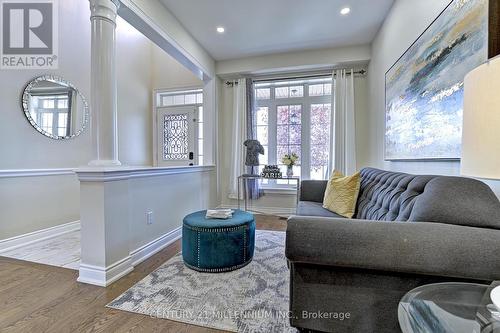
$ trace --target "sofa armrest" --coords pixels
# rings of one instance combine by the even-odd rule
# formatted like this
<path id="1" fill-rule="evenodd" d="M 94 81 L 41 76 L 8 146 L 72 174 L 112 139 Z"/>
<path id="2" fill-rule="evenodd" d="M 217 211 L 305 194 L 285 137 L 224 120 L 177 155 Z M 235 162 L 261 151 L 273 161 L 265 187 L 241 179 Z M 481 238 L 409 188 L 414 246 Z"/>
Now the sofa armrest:
<path id="1" fill-rule="evenodd" d="M 286 257 L 292 262 L 365 269 L 471 279 L 486 280 L 500 280 L 500 230 L 429 222 L 392 222 L 297 216 L 292 216 L 288 221 L 286 240 Z"/>
<path id="2" fill-rule="evenodd" d="M 306 201 L 323 202 L 324 194 L 325 193 L 328 181 L 324 180 L 306 180 L 301 182 L 300 188 L 300 192 L 299 201 Z"/>

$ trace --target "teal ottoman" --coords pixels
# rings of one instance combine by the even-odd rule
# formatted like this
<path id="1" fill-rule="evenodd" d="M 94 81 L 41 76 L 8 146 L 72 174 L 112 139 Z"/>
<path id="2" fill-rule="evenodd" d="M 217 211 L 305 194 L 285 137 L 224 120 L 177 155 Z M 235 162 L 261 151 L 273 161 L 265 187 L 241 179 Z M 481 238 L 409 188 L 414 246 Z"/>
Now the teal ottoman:
<path id="1" fill-rule="evenodd" d="M 182 254 L 185 265 L 192 269 L 203 272 L 225 272 L 234 270 L 242 267 L 250 263 L 253 257 L 255 244 L 255 220 L 253 214 L 248 213 L 240 210 L 236 210 L 231 219 L 205 219 L 206 211 L 201 211 L 190 214 L 185 217 L 183 221 L 182 236 Z"/>

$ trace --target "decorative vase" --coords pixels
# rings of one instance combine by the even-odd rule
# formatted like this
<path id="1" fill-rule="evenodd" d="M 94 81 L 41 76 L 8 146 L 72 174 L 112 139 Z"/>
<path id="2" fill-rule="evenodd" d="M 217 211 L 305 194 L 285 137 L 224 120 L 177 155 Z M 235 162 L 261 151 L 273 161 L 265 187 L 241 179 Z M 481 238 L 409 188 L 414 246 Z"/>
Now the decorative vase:
<path id="1" fill-rule="evenodd" d="M 286 173 L 287 177 L 293 177 L 293 167 L 292 165 L 288 165 L 287 167 L 287 171 Z"/>

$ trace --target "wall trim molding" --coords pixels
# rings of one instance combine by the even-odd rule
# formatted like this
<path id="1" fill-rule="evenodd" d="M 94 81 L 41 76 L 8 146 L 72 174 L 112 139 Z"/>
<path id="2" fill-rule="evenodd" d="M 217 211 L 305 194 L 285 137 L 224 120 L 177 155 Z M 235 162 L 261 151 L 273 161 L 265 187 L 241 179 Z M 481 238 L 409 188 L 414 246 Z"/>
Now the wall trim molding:
<path id="1" fill-rule="evenodd" d="M 182 226 L 180 226 L 175 229 L 142 246 L 129 253 L 132 259 L 132 265 L 135 266 L 144 261 L 168 246 L 172 244 L 176 241 L 182 237 Z"/>
<path id="2" fill-rule="evenodd" d="M 97 266 L 80 263 L 78 282 L 90 284 L 99 286 L 106 287 L 133 271 L 134 268 L 132 264 L 132 260 L 130 255 L 106 267 Z"/>
<path id="3" fill-rule="evenodd" d="M 30 177 L 48 176 L 71 175 L 75 174 L 74 168 L 51 168 L 49 169 L 12 169 L 0 170 L 0 178 L 9 178 Z"/>
<path id="4" fill-rule="evenodd" d="M 67 223 L 44 229 L 13 237 L 2 240 L 0 240 L 0 254 L 37 242 L 49 239 L 66 234 L 71 232 L 81 230 L 80 221 L 75 221 L 73 222 Z"/>
<path id="5" fill-rule="evenodd" d="M 98 168 L 86 167 L 75 170 L 78 177 L 81 182 L 103 182 L 124 180 L 136 178 L 154 177 L 161 176 L 178 174 L 213 171 L 216 167 L 213 165 L 207 165 L 203 166 L 193 166 L 171 167 L 124 167 Z"/>
<path id="6" fill-rule="evenodd" d="M 80 264 L 78 282 L 106 287 L 133 271 L 135 266 L 139 264 L 173 243 L 182 237 L 182 227 L 180 226 L 175 229 L 134 250 L 126 257 L 106 267 L 91 265 L 83 263 Z"/>
<path id="7" fill-rule="evenodd" d="M 265 207 L 248 205 L 248 211 L 255 214 L 264 215 L 274 215 L 282 217 L 287 217 L 296 214 L 296 208 L 284 207 Z M 233 209 L 237 209 L 238 207 L 237 205 L 223 204 L 216 207 L 218 208 Z M 242 206 L 239 208 L 242 209 Z"/>

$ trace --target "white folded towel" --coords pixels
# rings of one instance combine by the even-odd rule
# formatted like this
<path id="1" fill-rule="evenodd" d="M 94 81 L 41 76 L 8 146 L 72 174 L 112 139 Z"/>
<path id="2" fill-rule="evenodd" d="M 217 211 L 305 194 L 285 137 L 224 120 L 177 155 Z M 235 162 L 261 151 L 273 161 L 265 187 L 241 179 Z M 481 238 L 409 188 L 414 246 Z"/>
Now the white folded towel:
<path id="1" fill-rule="evenodd" d="M 206 218 L 209 219 L 227 219 L 232 218 L 232 213 L 233 215 L 234 211 L 230 209 L 215 209 L 213 210 L 207 210 L 206 214 Z"/>

